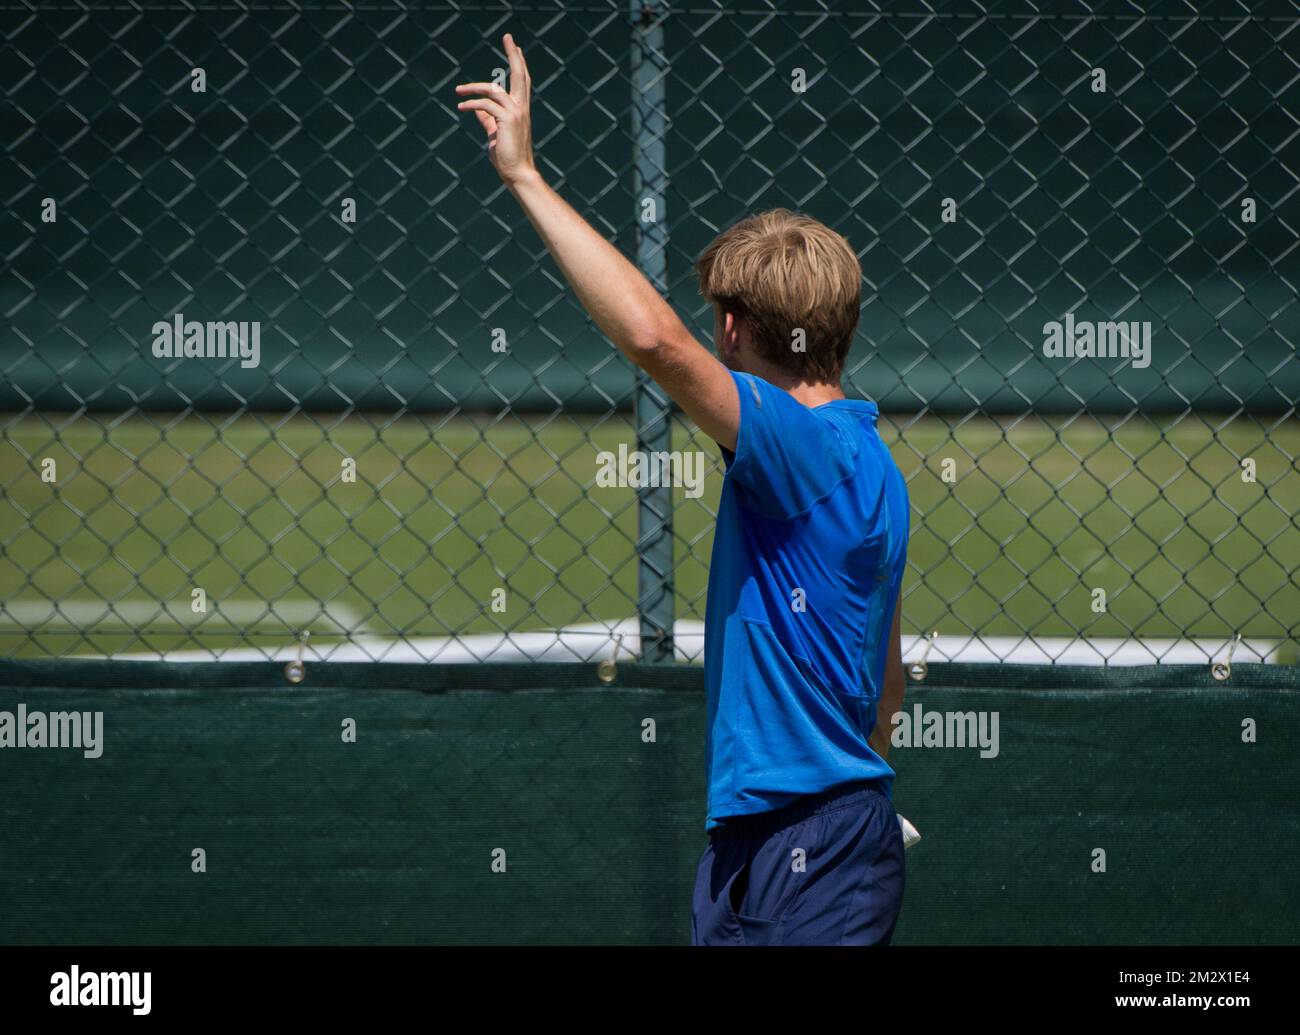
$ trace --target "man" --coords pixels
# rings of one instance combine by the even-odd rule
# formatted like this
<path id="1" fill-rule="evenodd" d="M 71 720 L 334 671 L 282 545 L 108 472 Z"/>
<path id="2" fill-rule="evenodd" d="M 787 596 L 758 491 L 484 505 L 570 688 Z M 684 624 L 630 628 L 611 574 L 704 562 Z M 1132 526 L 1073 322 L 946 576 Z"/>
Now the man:
<path id="1" fill-rule="evenodd" d="M 722 450 L 727 469 L 721 495 L 707 598 L 705 667 L 708 696 L 708 846 L 697 871 L 692 936 L 696 944 L 888 944 L 901 904 L 904 877 L 902 836 L 891 801 L 893 771 L 887 763 L 888 717 L 900 709 L 904 690 L 898 625 L 909 516 L 905 483 L 877 433 L 875 404 L 846 399 L 838 383 L 860 315 L 860 266 L 846 240 L 814 220 L 778 209 L 743 221 L 714 240 L 696 265 L 702 293 L 714 304 L 716 358 L 699 344 L 652 285 L 543 181 L 532 160 L 529 77 L 522 50 L 505 35 L 511 86 L 475 82 L 455 88 L 487 133 L 489 157 L 600 330 L 655 380 Z"/>

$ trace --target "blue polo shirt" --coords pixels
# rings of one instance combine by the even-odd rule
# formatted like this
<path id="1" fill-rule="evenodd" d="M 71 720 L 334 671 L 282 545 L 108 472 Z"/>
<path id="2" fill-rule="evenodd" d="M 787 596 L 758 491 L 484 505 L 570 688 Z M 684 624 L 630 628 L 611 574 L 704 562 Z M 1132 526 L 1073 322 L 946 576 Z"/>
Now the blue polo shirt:
<path id="1" fill-rule="evenodd" d="M 741 420 L 735 454 L 723 449 L 727 470 L 722 488 L 708 584 L 705 653 L 708 718 L 706 745 L 709 829 L 727 817 L 770 810 L 846 782 L 882 778 L 891 792 L 894 771 L 869 745 L 882 686 L 894 608 L 904 572 L 909 525 L 906 483 L 877 432 L 877 406 L 869 401 L 841 400 L 810 408 L 755 375 L 733 373 L 740 399 Z"/>

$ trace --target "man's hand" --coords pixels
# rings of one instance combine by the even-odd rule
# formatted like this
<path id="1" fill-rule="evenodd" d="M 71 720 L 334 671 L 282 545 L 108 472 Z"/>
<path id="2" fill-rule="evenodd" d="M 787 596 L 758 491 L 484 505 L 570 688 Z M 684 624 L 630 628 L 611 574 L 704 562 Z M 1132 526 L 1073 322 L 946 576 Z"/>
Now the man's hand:
<path id="1" fill-rule="evenodd" d="M 505 184 L 510 186 L 536 174 L 532 151 L 530 106 L 531 96 L 531 82 L 522 50 L 515 44 L 510 34 L 504 34 L 503 42 L 510 69 L 510 88 L 508 92 L 498 84 L 481 82 L 462 84 L 455 88 L 458 95 L 476 98 L 457 103 L 458 111 L 473 111 L 486 132 L 490 160 Z"/>

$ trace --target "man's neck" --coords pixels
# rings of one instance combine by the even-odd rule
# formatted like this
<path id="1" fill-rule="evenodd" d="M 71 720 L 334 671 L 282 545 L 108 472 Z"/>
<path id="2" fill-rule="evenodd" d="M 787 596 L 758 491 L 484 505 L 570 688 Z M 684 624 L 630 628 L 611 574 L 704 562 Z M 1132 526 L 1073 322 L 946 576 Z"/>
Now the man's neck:
<path id="1" fill-rule="evenodd" d="M 810 408 L 846 398 L 839 383 L 817 382 L 805 381 L 790 375 L 771 365 L 765 363 L 751 372 L 787 392 L 804 405 Z"/>
<path id="2" fill-rule="evenodd" d="M 802 382 L 792 386 L 783 386 L 793 397 L 807 407 L 812 408 L 832 401 L 841 400 L 846 397 L 839 384 L 833 384 L 817 382 L 811 383 Z"/>

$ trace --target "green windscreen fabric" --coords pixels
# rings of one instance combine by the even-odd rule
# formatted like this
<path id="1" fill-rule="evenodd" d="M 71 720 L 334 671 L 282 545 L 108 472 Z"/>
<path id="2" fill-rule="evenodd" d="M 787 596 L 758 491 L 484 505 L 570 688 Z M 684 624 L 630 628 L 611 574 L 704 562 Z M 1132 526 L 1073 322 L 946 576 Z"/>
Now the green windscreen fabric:
<path id="1" fill-rule="evenodd" d="M 636 174 L 632 22 L 621 0 L 524 6 L 509 17 L 532 62 L 539 164 L 550 180 L 607 238 L 634 255 L 649 195 L 666 238 L 666 293 L 706 343 L 713 313 L 698 294 L 691 266 L 719 230 L 756 211 L 796 207 L 844 234 L 863 260 L 862 324 L 849 363 L 849 385 L 894 413 L 1238 412 L 1290 414 L 1300 391 L 1293 264 L 1295 79 L 1284 29 L 1296 11 L 1286 0 L 1261 0 L 1202 18 L 1188 4 L 1144 18 L 1128 4 L 1088 4 L 1088 15 L 1027 17 L 947 2 L 813 5 L 668 5 L 660 53 L 663 131 L 650 131 L 655 184 Z M 6 131 L 3 308 L 14 341 L 0 377 L 0 409 L 55 411 L 370 411 L 603 412 L 632 408 L 633 369 L 591 325 L 488 164 L 478 125 L 453 109 L 453 84 L 488 77 L 501 65 L 499 5 L 424 3 L 256 6 L 235 21 L 222 6 L 175 4 L 52 5 L 0 14 L 7 77 L 0 126 Z M 1044 355 L 1045 325 L 1072 313 L 1081 322 L 1150 322 L 1150 365 L 1058 361 Z M 155 357 L 155 323 L 183 320 L 259 324 L 259 364 Z M 1112 80 L 1103 94 L 1084 73 L 1103 62 Z M 57 221 L 41 222 L 41 198 L 58 201 Z M 809 94 L 792 91 L 794 68 L 807 71 Z M 191 89 L 194 67 L 205 69 L 206 92 Z M 1259 204 L 1255 222 L 1243 222 L 1244 200 Z M 345 222 L 343 199 L 356 202 L 355 222 Z M 961 208 L 945 223 L 944 199 Z"/>
<path id="2" fill-rule="evenodd" d="M 0 816 L 0 942 L 28 944 L 129 943 L 686 943 L 695 865 L 704 846 L 703 674 L 698 668 L 622 665 L 609 686 L 588 665 L 452 666 L 308 664 L 306 681 L 293 687 L 279 665 L 0 661 Z M 908 715 L 972 713 L 988 733 L 997 715 L 996 754 L 976 746 L 895 746 L 895 805 L 919 828 L 923 840 L 907 853 L 907 891 L 894 943 L 1284 943 L 1296 941 L 1300 901 L 1300 807 L 1295 778 L 1300 739 L 1300 673 L 1289 667 L 1236 666 L 1228 683 L 1215 683 L 1207 667 L 1096 668 L 936 665 L 906 692 Z M 97 758 L 83 747 L 15 746 L 20 708 L 28 741 L 38 715 L 102 712 Z"/>

